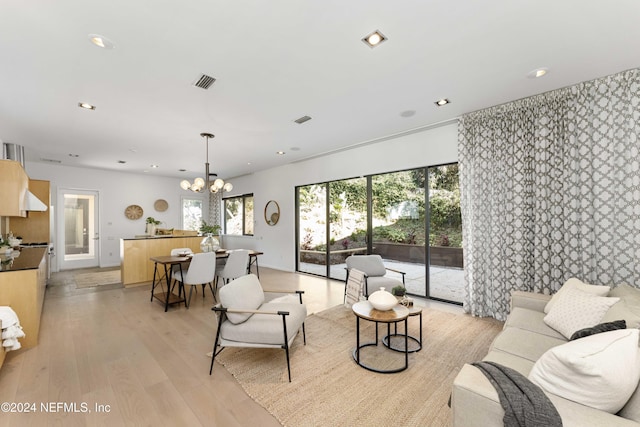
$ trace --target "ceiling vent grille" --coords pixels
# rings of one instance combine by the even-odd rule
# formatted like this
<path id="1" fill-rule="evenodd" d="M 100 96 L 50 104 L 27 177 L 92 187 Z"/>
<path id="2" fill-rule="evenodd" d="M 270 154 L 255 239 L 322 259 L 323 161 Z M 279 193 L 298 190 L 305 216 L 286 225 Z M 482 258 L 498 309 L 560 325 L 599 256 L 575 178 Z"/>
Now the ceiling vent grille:
<path id="1" fill-rule="evenodd" d="M 207 89 L 216 81 L 216 79 L 210 76 L 203 74 L 202 74 L 194 81 L 193 86 L 201 88 L 206 90 Z"/>
<path id="2" fill-rule="evenodd" d="M 304 116 L 295 120 L 295 123 L 301 124 L 310 120 L 311 120 L 311 117 L 309 116 Z"/>
<path id="3" fill-rule="evenodd" d="M 45 158 L 40 158 L 41 161 L 44 162 L 60 164 L 63 162 L 60 160 Z"/>

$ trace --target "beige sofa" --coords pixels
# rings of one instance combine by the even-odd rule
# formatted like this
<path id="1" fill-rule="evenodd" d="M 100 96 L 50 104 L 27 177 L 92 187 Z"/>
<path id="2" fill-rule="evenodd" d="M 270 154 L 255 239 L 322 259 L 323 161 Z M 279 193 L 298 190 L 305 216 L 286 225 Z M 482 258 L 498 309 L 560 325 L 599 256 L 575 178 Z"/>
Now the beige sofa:
<path id="1" fill-rule="evenodd" d="M 544 308 L 551 296 L 517 291 L 512 294 L 511 311 L 501 333 L 497 336 L 484 360 L 501 364 L 514 369 L 525 376 L 529 374 L 535 363 L 548 349 L 566 343 L 567 339 L 555 330 L 546 325 L 543 319 L 545 315 Z M 454 381 L 451 398 L 452 422 L 453 427 L 494 426 L 503 426 L 504 412 L 500 404 L 497 392 L 489 381 L 479 369 L 471 365 L 464 365 Z M 636 390 L 623 409 L 615 415 L 546 393 L 560 415 L 564 427 L 640 426 L 640 390 Z"/>

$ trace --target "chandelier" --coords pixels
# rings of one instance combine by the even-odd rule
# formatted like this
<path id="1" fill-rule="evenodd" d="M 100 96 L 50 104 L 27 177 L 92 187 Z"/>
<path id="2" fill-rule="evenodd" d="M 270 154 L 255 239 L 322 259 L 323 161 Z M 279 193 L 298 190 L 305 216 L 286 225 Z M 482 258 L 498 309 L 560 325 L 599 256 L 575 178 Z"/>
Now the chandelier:
<path id="1" fill-rule="evenodd" d="M 212 193 L 216 193 L 219 191 L 230 191 L 233 189 L 233 185 L 229 182 L 225 183 L 222 179 L 218 178 L 213 181 L 210 180 L 211 175 L 215 176 L 216 175 L 209 172 L 209 157 L 208 153 L 209 143 L 209 138 L 214 138 L 214 135 L 210 133 L 201 133 L 200 136 L 206 138 L 206 152 L 205 175 L 204 179 L 199 177 L 194 179 L 193 184 L 187 180 L 182 180 L 180 183 L 181 188 L 185 190 L 190 190 L 194 192 L 202 192 L 208 190 Z"/>

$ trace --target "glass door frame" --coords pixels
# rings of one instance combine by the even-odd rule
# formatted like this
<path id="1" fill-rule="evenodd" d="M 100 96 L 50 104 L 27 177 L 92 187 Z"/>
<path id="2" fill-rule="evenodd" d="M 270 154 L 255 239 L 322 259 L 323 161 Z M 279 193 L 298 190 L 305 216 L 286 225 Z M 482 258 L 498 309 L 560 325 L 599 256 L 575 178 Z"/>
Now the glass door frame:
<path id="1" fill-rule="evenodd" d="M 57 196 L 57 229 L 56 256 L 59 270 L 65 270 L 83 268 L 100 267 L 100 231 L 99 220 L 100 194 L 98 190 L 94 190 L 67 188 L 59 188 Z M 93 206 L 89 216 L 89 226 L 87 232 L 87 236 L 90 248 L 89 254 L 78 256 L 67 255 L 65 245 L 65 195 L 71 195 L 86 196 L 93 199 Z"/>

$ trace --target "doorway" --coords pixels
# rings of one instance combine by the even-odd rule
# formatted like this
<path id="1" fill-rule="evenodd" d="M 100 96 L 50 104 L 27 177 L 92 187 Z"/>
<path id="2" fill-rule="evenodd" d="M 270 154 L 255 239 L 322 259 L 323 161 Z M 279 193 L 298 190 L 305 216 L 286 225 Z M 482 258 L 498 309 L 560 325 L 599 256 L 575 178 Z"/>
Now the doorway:
<path id="1" fill-rule="evenodd" d="M 58 193 L 58 203 L 59 209 L 57 229 L 63 231 L 58 233 L 58 240 L 57 244 L 60 270 L 95 267 L 99 267 L 99 230 L 98 226 L 99 200 L 99 195 L 98 191 L 88 190 L 66 189 L 61 188 Z"/>

